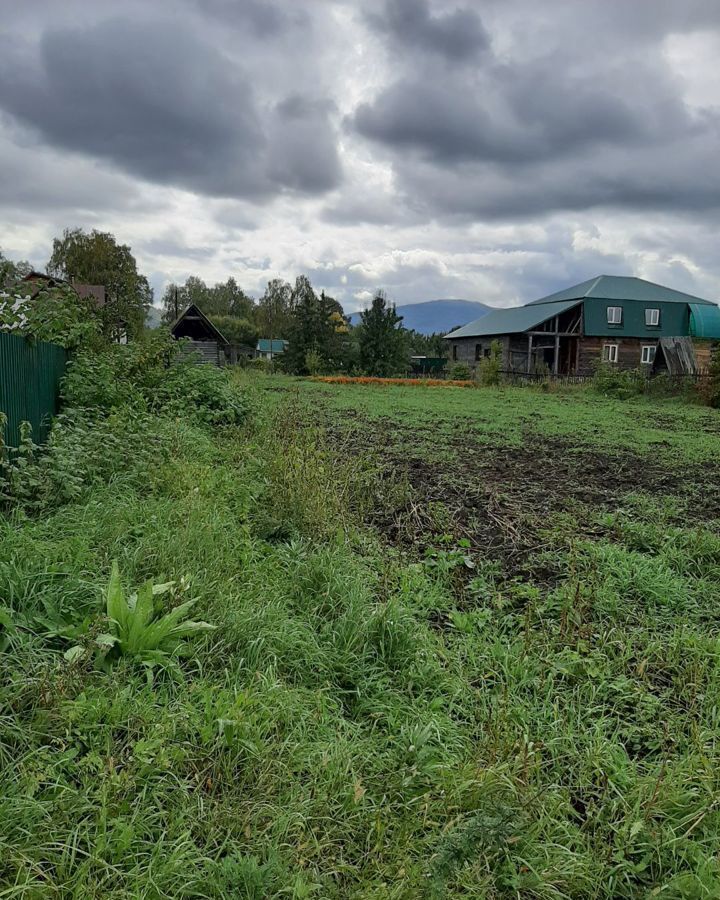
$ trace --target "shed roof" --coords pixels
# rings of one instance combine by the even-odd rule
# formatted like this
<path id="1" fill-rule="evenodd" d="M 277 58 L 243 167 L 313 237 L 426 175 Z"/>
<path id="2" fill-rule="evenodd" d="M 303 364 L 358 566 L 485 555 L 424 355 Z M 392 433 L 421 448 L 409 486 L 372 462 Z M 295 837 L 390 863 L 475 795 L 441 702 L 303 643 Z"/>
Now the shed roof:
<path id="1" fill-rule="evenodd" d="M 68 285 L 73 288 L 80 298 L 91 299 L 97 307 L 103 307 L 106 303 L 106 295 L 105 286 L 80 282 L 73 278 L 68 281 L 62 278 L 33 270 L 23 277 L 22 281 L 35 283 L 39 284 L 43 282 L 50 287 L 57 285 Z M 42 288 L 38 287 L 38 291 Z"/>
<path id="2" fill-rule="evenodd" d="M 720 339 L 720 309 L 717 305 L 712 305 L 689 303 L 690 315 L 690 334 L 695 337 L 710 339 Z"/>
<path id="3" fill-rule="evenodd" d="M 490 312 L 447 335 L 448 339 L 518 333 L 531 329 L 579 304 L 580 299 L 569 299 L 560 302 L 534 303 L 525 306 L 490 310 Z"/>
<path id="4" fill-rule="evenodd" d="M 174 337 L 178 337 L 178 333 L 182 324 L 193 320 L 199 321 L 208 335 L 222 344 L 228 344 L 229 342 L 212 322 L 199 308 L 196 304 L 191 303 L 180 315 L 172 325 L 170 331 Z"/>
<path id="5" fill-rule="evenodd" d="M 281 353 L 285 351 L 288 342 L 282 339 L 272 339 L 272 343 L 270 339 L 259 339 L 257 345 L 257 351 L 262 352 L 266 352 Z"/>
<path id="6" fill-rule="evenodd" d="M 534 301 L 528 305 L 533 305 L 575 299 L 596 298 L 612 300 L 625 300 L 645 302 L 655 301 L 714 305 L 710 301 L 636 277 L 601 275 Z"/>
<path id="7" fill-rule="evenodd" d="M 57 276 L 53 276 L 40 272 L 36 270 L 32 270 L 24 276 L 21 280 L 25 282 L 46 281 L 60 284 L 61 283 L 68 283 L 63 279 Z"/>

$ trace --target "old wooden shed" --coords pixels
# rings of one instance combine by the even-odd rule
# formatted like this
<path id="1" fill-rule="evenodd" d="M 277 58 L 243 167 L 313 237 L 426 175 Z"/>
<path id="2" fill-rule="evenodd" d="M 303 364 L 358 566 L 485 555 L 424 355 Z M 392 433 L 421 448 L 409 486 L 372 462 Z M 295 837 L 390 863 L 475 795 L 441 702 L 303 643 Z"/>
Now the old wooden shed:
<path id="1" fill-rule="evenodd" d="M 175 339 L 185 339 L 187 352 L 198 354 L 202 362 L 219 366 L 225 362 L 225 349 L 229 342 L 195 303 L 189 305 L 171 326 L 171 333 Z"/>

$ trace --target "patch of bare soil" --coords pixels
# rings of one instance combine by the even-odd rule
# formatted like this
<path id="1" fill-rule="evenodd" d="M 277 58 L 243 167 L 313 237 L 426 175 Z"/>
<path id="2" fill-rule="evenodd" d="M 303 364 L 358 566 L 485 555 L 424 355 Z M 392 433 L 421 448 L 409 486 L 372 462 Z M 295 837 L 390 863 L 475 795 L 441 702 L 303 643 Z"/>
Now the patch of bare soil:
<path id="1" fill-rule="evenodd" d="M 469 541 L 472 549 L 486 557 L 503 561 L 508 572 L 521 573 L 529 556 L 544 548 L 543 528 L 561 513 L 571 514 L 576 521 L 587 520 L 582 508 L 617 508 L 625 495 L 634 492 L 681 498 L 688 519 L 698 522 L 720 518 L 720 465 L 672 469 L 650 457 L 627 452 L 602 452 L 588 445 L 579 446 L 567 440 L 540 436 L 527 430 L 523 447 L 502 448 L 480 444 L 472 434 L 459 432 L 448 439 L 446 457 L 435 462 L 406 452 L 415 445 L 411 429 L 404 431 L 396 421 L 374 422 L 356 421 L 349 431 L 344 430 L 342 443 L 351 453 L 374 452 L 382 463 L 377 505 L 371 521 L 393 545 L 422 552 L 437 543 L 438 534 L 449 534 Z M 588 525 L 582 535 L 592 536 L 592 527 Z"/>

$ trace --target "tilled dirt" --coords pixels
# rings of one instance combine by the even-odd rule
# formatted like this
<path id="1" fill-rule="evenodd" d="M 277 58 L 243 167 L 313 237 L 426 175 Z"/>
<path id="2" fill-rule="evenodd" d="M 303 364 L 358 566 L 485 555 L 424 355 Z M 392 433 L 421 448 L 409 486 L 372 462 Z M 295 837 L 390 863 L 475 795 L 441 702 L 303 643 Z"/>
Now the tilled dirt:
<path id="1" fill-rule="evenodd" d="M 348 453 L 374 453 L 380 461 L 379 503 L 370 520 L 393 546 L 421 551 L 436 544 L 439 534 L 447 533 L 470 542 L 471 547 L 487 558 L 502 560 L 510 571 L 519 572 L 530 555 L 543 548 L 543 528 L 564 512 L 580 522 L 593 518 L 582 514 L 583 508 L 616 510 L 627 494 L 635 492 L 679 498 L 684 508 L 683 521 L 699 523 L 720 518 L 720 464 L 671 468 L 649 455 L 615 451 L 601 452 L 598 448 L 526 431 L 523 446 L 506 448 L 480 443 L 471 432 L 459 431 L 451 436 L 443 436 L 443 453 L 436 460 L 409 454 L 416 445 L 411 427 L 406 430 L 395 420 L 369 422 L 358 416 L 350 427 L 343 423 L 341 442 Z M 592 526 L 588 526 L 582 535 L 592 536 Z"/>

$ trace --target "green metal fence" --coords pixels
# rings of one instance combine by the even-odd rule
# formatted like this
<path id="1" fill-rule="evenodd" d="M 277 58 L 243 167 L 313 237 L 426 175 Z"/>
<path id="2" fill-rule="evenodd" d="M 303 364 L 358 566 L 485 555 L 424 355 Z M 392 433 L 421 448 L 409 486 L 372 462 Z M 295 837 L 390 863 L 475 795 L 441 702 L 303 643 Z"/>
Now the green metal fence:
<path id="1" fill-rule="evenodd" d="M 60 381 L 65 371 L 66 353 L 64 349 L 54 344 L 43 342 L 30 342 L 19 336 L 0 332 L 0 410 L 6 414 L 8 420 L 4 438 L 9 446 L 19 446 L 19 426 L 22 421 L 28 421 L 32 425 L 34 441 L 39 444 L 46 439 L 52 416 L 56 413 Z"/>

